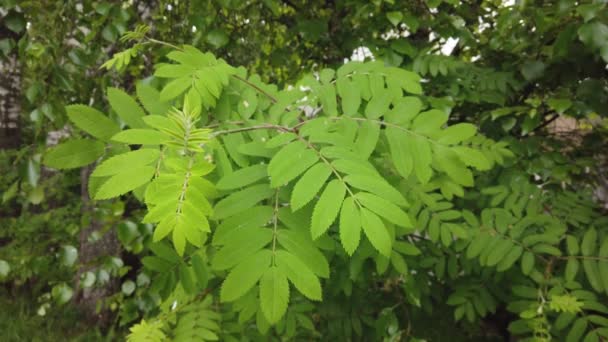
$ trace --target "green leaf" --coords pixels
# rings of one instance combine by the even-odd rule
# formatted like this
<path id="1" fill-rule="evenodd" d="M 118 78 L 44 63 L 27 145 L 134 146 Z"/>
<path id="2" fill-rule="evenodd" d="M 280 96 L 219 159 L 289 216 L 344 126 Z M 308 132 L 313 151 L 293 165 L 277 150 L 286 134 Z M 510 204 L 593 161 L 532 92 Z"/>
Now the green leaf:
<path id="1" fill-rule="evenodd" d="M 133 167 L 129 170 L 120 173 L 113 176 L 101 185 L 97 191 L 94 197 L 97 200 L 107 199 L 119 196 L 135 189 L 149 182 L 155 171 L 155 167 L 145 166 L 141 166 L 137 167 Z"/>
<path id="2" fill-rule="evenodd" d="M 566 337 L 566 342 L 576 342 L 581 341 L 582 337 L 584 333 L 587 328 L 588 323 L 585 317 L 576 320 L 567 336 Z"/>
<path id="3" fill-rule="evenodd" d="M 540 61 L 531 61 L 524 63 L 521 67 L 521 72 L 524 77 L 527 81 L 532 81 L 541 77 L 546 69 L 546 65 Z"/>
<path id="4" fill-rule="evenodd" d="M 566 110 L 572 106 L 572 101 L 568 99 L 562 99 L 552 98 L 547 100 L 547 104 L 550 105 L 548 106 L 559 114 L 563 114 Z"/>
<path id="5" fill-rule="evenodd" d="M 533 253 L 526 251 L 523 255 L 522 259 L 521 264 L 522 273 L 526 275 L 530 274 L 534 266 L 535 262 L 535 257 Z"/>
<path id="6" fill-rule="evenodd" d="M 409 143 L 407 139 L 407 135 L 396 127 L 388 126 L 385 131 L 389 146 L 393 164 L 394 164 L 397 171 L 403 178 L 408 178 L 413 170 L 414 162 L 412 155 L 408 153 L 409 149 Z"/>
<path id="7" fill-rule="evenodd" d="M 432 159 L 431 147 L 429 141 L 425 138 L 421 136 L 415 135 L 417 136 L 411 136 L 408 147 L 409 152 L 413 155 L 414 165 L 414 171 L 416 175 L 420 182 L 424 184 L 428 183 L 432 176 L 433 172 L 430 166 Z"/>
<path id="8" fill-rule="evenodd" d="M 508 240 L 501 240 L 488 255 L 486 263 L 487 266 L 493 266 L 497 264 L 506 257 L 506 256 L 514 246 L 512 242 Z"/>
<path id="9" fill-rule="evenodd" d="M 365 116 L 370 119 L 377 119 L 381 117 L 386 114 L 389 109 L 390 104 L 392 99 L 392 94 L 384 88 L 379 94 L 375 94 L 372 98 L 368 103 L 365 109 Z"/>
<path id="10" fill-rule="evenodd" d="M 309 235 L 308 235 L 302 231 L 290 230 L 281 230 L 277 237 L 278 241 L 285 249 L 293 254 L 305 263 L 308 268 L 316 275 L 324 278 L 328 278 L 330 272 L 328 263 L 325 257 L 315 246 Z"/>
<path id="11" fill-rule="evenodd" d="M 393 12 L 388 12 L 386 15 L 388 19 L 393 26 L 397 26 L 401 21 L 403 19 L 403 15 L 401 12 L 397 11 L 391 11 Z"/>
<path id="12" fill-rule="evenodd" d="M 125 123 L 132 128 L 145 128 L 145 125 L 142 119 L 145 115 L 143 110 L 132 97 L 123 91 L 117 88 L 109 87 L 107 90 L 107 94 L 108 100 L 112 108 Z"/>
<path id="13" fill-rule="evenodd" d="M 209 31 L 206 37 L 207 42 L 216 48 L 220 48 L 227 44 L 229 41 L 229 37 L 225 31 L 221 29 L 214 29 L 210 31 Z"/>
<path id="14" fill-rule="evenodd" d="M 608 238 L 604 238 L 604 240 L 599 249 L 598 257 L 603 259 L 598 262 L 598 269 L 601 282 L 605 291 L 608 293 Z"/>
<path id="15" fill-rule="evenodd" d="M 359 244 L 361 231 L 361 220 L 359 211 L 352 197 L 347 197 L 343 202 L 340 214 L 339 227 L 340 240 L 346 252 L 352 256 Z"/>
<path id="16" fill-rule="evenodd" d="M 258 185 L 254 185 L 240 191 L 231 194 L 216 204 L 214 211 L 214 217 L 216 220 L 223 219 L 243 211 L 252 207 L 261 201 L 270 197 L 274 194 L 274 190 L 270 189 L 267 184 L 260 184 Z"/>
<path id="17" fill-rule="evenodd" d="M 292 211 L 296 211 L 311 201 L 315 197 L 329 177 L 332 171 L 325 163 L 318 163 L 307 170 L 294 187 L 291 198 L 291 205 Z"/>
<path id="18" fill-rule="evenodd" d="M 119 132 L 110 139 L 113 141 L 130 144 L 141 145 L 159 145 L 167 141 L 169 137 L 158 131 L 150 129 L 130 129 Z"/>
<path id="19" fill-rule="evenodd" d="M 114 122 L 102 113 L 92 107 L 76 104 L 78 105 L 72 105 L 66 106 L 66 110 L 68 117 L 76 126 L 92 136 L 103 140 L 107 140 L 115 134 L 120 131 L 120 127 Z"/>
<path id="20" fill-rule="evenodd" d="M 160 151 L 157 149 L 151 149 L 147 148 L 128 152 L 117 155 L 106 160 L 98 166 L 95 169 L 91 176 L 92 177 L 102 177 L 115 175 L 123 172 L 127 172 L 131 169 L 152 164 L 158 160 L 160 156 Z"/>
<path id="21" fill-rule="evenodd" d="M 192 80 L 189 76 L 187 77 L 183 77 L 175 79 L 166 84 L 163 88 L 160 93 L 160 101 L 165 102 L 172 100 L 182 94 L 184 91 L 192 86 Z"/>
<path id="22" fill-rule="evenodd" d="M 593 49 L 599 49 L 606 45 L 608 41 L 608 25 L 605 24 L 599 21 L 594 21 L 583 24 L 578 30 L 578 35 L 580 40 L 586 45 Z"/>
<path id="23" fill-rule="evenodd" d="M 263 164 L 259 164 L 240 169 L 232 173 L 228 174 L 219 180 L 216 186 L 219 189 L 224 190 L 228 190 L 240 188 L 249 185 L 267 177 L 267 165 Z"/>
<path id="24" fill-rule="evenodd" d="M 46 166 L 57 169 L 67 169 L 78 168 L 93 163 L 105 153 L 105 147 L 104 142 L 87 139 L 74 139 L 60 144 L 52 148 L 44 155 L 43 162 Z"/>
<path id="25" fill-rule="evenodd" d="M 198 252 L 191 257 L 192 266 L 197 282 L 200 288 L 205 288 L 208 286 L 209 276 L 209 271 L 205 264 L 204 260 Z"/>
<path id="26" fill-rule="evenodd" d="M 580 262 L 576 259 L 572 258 L 568 259 L 568 260 L 566 264 L 565 273 L 565 277 L 566 281 L 574 281 L 578 273 L 580 266 Z"/>
<path id="27" fill-rule="evenodd" d="M 62 246 L 61 250 L 60 255 L 61 264 L 64 266 L 69 267 L 73 266 L 76 261 L 78 257 L 78 251 L 75 247 L 70 245 L 65 245 L 67 246 Z"/>
<path id="28" fill-rule="evenodd" d="M 239 213 L 224 220 L 215 230 L 212 242 L 212 245 L 225 245 L 233 235 L 238 235 L 242 229 L 256 228 L 265 226 L 272 218 L 274 208 L 267 206 L 255 206 Z"/>
<path id="29" fill-rule="evenodd" d="M 248 229 L 243 229 L 239 230 L 239 234 L 232 235 L 229 240 L 226 241 L 226 245 L 215 254 L 212 261 L 211 266 L 214 270 L 223 270 L 231 268 L 249 257 L 264 247 L 273 240 L 273 234 L 270 229 L 262 228 L 252 228 Z"/>
<path id="30" fill-rule="evenodd" d="M 598 265 L 598 261 L 589 259 L 584 259 L 582 262 L 584 271 L 588 281 L 591 286 L 595 291 L 599 293 L 603 290 L 603 285 L 601 280 Z"/>
<path id="31" fill-rule="evenodd" d="M 446 173 L 449 178 L 457 184 L 464 186 L 473 186 L 474 183 L 473 174 L 452 150 L 453 149 L 435 145 L 434 153 L 435 152 L 433 157 L 434 165 L 438 169 Z"/>
<path id="32" fill-rule="evenodd" d="M 337 79 L 336 85 L 338 94 L 341 99 L 341 105 L 343 113 L 348 116 L 352 116 L 356 115 L 360 106 L 361 102 L 361 95 L 359 89 L 355 83 L 346 78 L 342 77 Z"/>
<path id="33" fill-rule="evenodd" d="M 285 146 L 273 157 L 268 166 L 268 173 L 271 178 L 271 187 L 275 188 L 284 185 L 301 174 L 318 161 L 318 157 L 316 153 L 309 149 L 300 141 L 296 141 Z"/>
<path id="34" fill-rule="evenodd" d="M 169 104 L 165 102 L 160 101 L 160 92 L 154 88 L 142 82 L 138 82 L 136 86 L 136 90 L 137 96 L 145 109 L 149 114 L 154 115 L 165 115 L 171 108 Z"/>
<path id="35" fill-rule="evenodd" d="M 391 238 L 381 219 L 371 211 L 365 208 L 361 208 L 361 225 L 365 234 L 371 243 L 373 247 L 377 249 L 382 255 L 388 258 L 390 257 L 392 246 Z"/>
<path id="36" fill-rule="evenodd" d="M 180 281 L 180 283 L 186 292 L 186 293 L 191 294 L 195 293 L 196 289 L 194 282 L 192 271 L 191 269 L 184 264 L 182 264 L 178 269 L 178 273 Z"/>
<path id="37" fill-rule="evenodd" d="M 522 254 L 524 250 L 523 247 L 519 246 L 515 246 L 515 247 L 511 249 L 508 253 L 497 265 L 497 271 L 502 272 L 511 268 L 515 262 L 519 259 Z"/>
<path id="38" fill-rule="evenodd" d="M 360 192 L 355 195 L 355 199 L 368 209 L 381 216 L 393 224 L 403 227 L 409 228 L 413 227 L 409 217 L 406 213 L 393 203 L 381 197 L 370 193 Z"/>
<path id="39" fill-rule="evenodd" d="M 448 120 L 448 116 L 445 112 L 435 109 L 420 113 L 414 120 L 411 129 L 419 134 L 433 134 L 438 132 L 441 128 Z"/>
<path id="40" fill-rule="evenodd" d="M 480 151 L 469 147 L 463 146 L 456 146 L 451 148 L 451 151 L 455 152 L 458 157 L 465 165 L 474 167 L 478 170 L 482 171 L 491 169 L 491 164 L 487 157 Z"/>
<path id="41" fill-rule="evenodd" d="M 317 202 L 314 209 L 311 222 L 311 231 L 313 239 L 317 239 L 319 237 L 331 226 L 338 214 L 347 189 L 342 182 L 338 180 L 331 180 L 328 184 Z"/>
<path id="42" fill-rule="evenodd" d="M 444 144 L 450 145 L 459 143 L 468 139 L 472 137 L 476 134 L 477 130 L 477 126 L 467 123 L 458 123 L 460 124 L 453 125 L 441 131 L 438 137 L 438 142 Z"/>
<path id="43" fill-rule="evenodd" d="M 287 277 L 281 268 L 275 267 L 269 267 L 266 271 L 260 281 L 260 306 L 266 318 L 271 325 L 279 321 L 285 313 L 287 309 L 289 298 L 289 286 Z"/>
<path id="44" fill-rule="evenodd" d="M 369 162 L 360 160 L 344 159 L 339 159 L 332 161 L 332 166 L 340 172 L 348 174 L 365 175 L 376 177 L 380 174 L 377 171 Z"/>
<path id="45" fill-rule="evenodd" d="M 309 268 L 297 257 L 287 251 L 279 250 L 275 252 L 276 258 L 276 263 L 278 267 L 282 269 L 282 270 L 289 280 L 296 288 L 301 293 L 310 300 L 320 301 L 322 298 L 322 292 L 319 280 Z"/>
<path id="46" fill-rule="evenodd" d="M 370 192 L 382 197 L 387 200 L 401 206 L 408 206 L 408 203 L 402 194 L 385 180 L 379 176 L 359 175 L 352 174 L 344 177 L 344 181 L 353 187 Z"/>
<path id="47" fill-rule="evenodd" d="M 272 252 L 268 250 L 261 250 L 234 268 L 228 275 L 221 286 L 220 295 L 220 300 L 223 302 L 230 302 L 238 299 L 247 293 L 258 281 L 264 274 L 271 265 Z"/>
<path id="48" fill-rule="evenodd" d="M 597 245 L 597 232 L 595 228 L 591 228 L 586 231 L 586 232 L 583 237 L 581 245 L 581 251 L 584 256 L 591 256 L 595 253 Z"/>
<path id="49" fill-rule="evenodd" d="M 9 264 L 5 260 L 1 260 L 0 258 L 0 279 L 3 278 L 5 278 L 9 273 L 11 269 Z"/>
<path id="50" fill-rule="evenodd" d="M 368 159 L 376 147 L 380 133 L 380 125 L 370 121 L 363 121 L 360 126 L 357 137 L 354 144 L 354 148 L 360 155 L 362 159 Z"/>

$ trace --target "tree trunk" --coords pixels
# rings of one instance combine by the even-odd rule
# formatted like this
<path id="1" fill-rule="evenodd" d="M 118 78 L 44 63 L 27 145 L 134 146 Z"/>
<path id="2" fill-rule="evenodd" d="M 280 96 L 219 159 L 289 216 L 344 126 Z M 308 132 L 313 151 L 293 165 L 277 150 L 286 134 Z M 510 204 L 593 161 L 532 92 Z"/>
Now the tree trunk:
<path id="1" fill-rule="evenodd" d="M 17 148 L 20 144 L 20 130 L 19 119 L 21 111 L 21 70 L 17 54 L 13 53 L 4 59 L 0 58 L 0 149 Z"/>
<path id="2" fill-rule="evenodd" d="M 103 223 L 94 214 L 94 204 L 90 199 L 88 192 L 88 180 L 92 170 L 92 165 L 82 169 L 80 174 L 81 184 L 82 216 L 89 218 L 89 225 L 81 230 L 79 237 L 79 255 L 80 267 L 77 272 L 75 282 L 77 291 L 74 300 L 77 307 L 89 321 L 94 322 L 99 326 L 106 327 L 110 323 L 113 316 L 104 300 L 118 290 L 118 279 L 110 277 L 109 282 L 101 286 L 96 285 L 90 288 L 81 288 L 80 283 L 81 276 L 89 271 L 97 274 L 100 258 L 105 256 L 112 255 L 119 256 L 121 252 L 121 247 L 115 229 L 110 229 L 105 232 L 100 231 L 103 227 Z M 92 241 L 91 236 L 97 232 L 101 235 L 99 239 Z"/>

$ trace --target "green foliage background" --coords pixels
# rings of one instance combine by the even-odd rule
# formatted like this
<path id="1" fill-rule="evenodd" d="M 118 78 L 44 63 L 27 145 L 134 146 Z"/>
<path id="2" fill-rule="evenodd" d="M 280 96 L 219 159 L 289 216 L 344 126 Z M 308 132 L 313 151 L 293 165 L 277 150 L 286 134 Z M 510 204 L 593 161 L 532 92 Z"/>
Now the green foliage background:
<path id="1" fill-rule="evenodd" d="M 4 1 L 0 1 L 0 62 L 13 66 L 19 86 L 6 96 L 18 97 L 17 130 L 2 130 L 14 145 L 1 150 L 0 271 L 2 301 L 22 325 L 9 325 L 9 340 L 36 339 L 56 319 L 76 320 L 83 311 L 99 332 L 57 323 L 62 336 L 87 339 L 172 340 L 279 340 L 302 339 L 343 340 L 504 340 L 512 336 L 524 340 L 602 341 L 608 338 L 608 222 L 606 218 L 606 143 L 608 35 L 608 11 L 603 1 L 411 1 L 135 1 Z M 81 299 L 92 293 L 104 293 L 92 308 L 83 306 Z M 369 51 L 365 63 L 348 61 L 362 47 Z"/>

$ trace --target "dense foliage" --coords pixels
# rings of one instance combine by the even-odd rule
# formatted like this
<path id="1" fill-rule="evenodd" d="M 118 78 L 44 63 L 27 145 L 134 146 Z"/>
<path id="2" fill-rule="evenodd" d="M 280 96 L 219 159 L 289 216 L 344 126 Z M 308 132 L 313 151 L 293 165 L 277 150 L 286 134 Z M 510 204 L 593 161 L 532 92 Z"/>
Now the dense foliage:
<path id="1" fill-rule="evenodd" d="M 24 99 L 19 135 L 29 144 L 2 153 L 3 216 L 0 234 L 0 275 L 12 293 L 30 286 L 42 316 L 68 302 L 85 303 L 90 296 L 96 316 L 115 329 L 129 328 L 127 340 L 377 340 L 506 339 L 597 341 L 608 339 L 608 220 L 605 215 L 608 31 L 608 13 L 603 2 L 565 2 L 441 1 L 399 2 L 318 1 L 160 1 L 157 8 L 136 2 L 131 6 L 100 2 L 74 3 L 74 8 L 60 4 L 5 1 L 3 29 L 12 32 L 0 41 L 4 60 L 21 61 Z M 50 10 L 74 21 L 45 22 Z"/>

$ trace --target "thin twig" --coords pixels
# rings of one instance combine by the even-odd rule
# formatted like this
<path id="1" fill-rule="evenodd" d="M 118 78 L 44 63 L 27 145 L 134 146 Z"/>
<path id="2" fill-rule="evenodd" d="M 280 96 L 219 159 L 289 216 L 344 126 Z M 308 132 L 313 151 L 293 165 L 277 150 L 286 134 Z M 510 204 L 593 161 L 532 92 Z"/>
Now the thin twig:
<path id="1" fill-rule="evenodd" d="M 146 37 L 147 40 L 152 43 L 163 45 L 169 47 L 170 47 L 179 51 L 183 51 L 185 50 L 176 45 L 163 41 L 148 37 Z"/>
<path id="2" fill-rule="evenodd" d="M 230 76 L 240 81 L 257 90 L 257 91 L 270 99 L 272 103 L 277 103 L 278 101 L 275 97 L 270 94 L 256 85 L 252 83 L 246 79 L 234 74 Z"/>
<path id="3" fill-rule="evenodd" d="M 261 125 L 257 125 L 226 130 L 213 132 L 213 136 L 215 137 L 221 135 L 237 133 L 241 132 L 254 130 L 261 129 L 274 129 L 279 131 L 288 132 L 293 132 L 293 129 L 288 127 L 278 125 L 268 124 L 263 124 Z"/>

